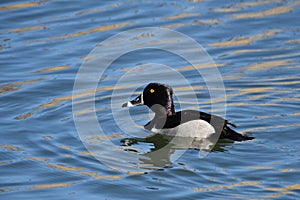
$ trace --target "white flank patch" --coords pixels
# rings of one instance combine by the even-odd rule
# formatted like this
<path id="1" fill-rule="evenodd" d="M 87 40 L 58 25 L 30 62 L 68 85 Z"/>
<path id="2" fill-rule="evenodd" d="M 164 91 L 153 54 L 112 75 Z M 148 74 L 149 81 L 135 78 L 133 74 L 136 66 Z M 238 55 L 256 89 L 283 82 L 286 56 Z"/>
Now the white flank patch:
<path id="1" fill-rule="evenodd" d="M 180 125 L 174 128 L 161 129 L 153 128 L 150 130 L 154 133 L 156 133 L 169 136 L 186 137 L 190 137 L 194 138 L 205 139 L 211 137 L 215 132 L 215 130 L 212 125 L 211 125 L 207 122 L 203 120 L 193 120 L 188 122 L 187 122 Z"/>

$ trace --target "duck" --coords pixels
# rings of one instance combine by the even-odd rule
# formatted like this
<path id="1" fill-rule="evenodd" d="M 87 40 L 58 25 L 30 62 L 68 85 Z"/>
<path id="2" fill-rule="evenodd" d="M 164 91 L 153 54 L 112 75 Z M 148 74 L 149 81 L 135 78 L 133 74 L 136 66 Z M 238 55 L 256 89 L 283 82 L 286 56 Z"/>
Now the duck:
<path id="1" fill-rule="evenodd" d="M 155 113 L 154 118 L 143 126 L 144 128 L 156 134 L 167 136 L 190 137 L 204 139 L 217 136 L 220 139 L 227 139 L 235 141 L 245 141 L 255 139 L 250 135 L 237 132 L 232 129 L 237 127 L 235 124 L 219 116 L 196 110 L 184 110 L 175 112 L 173 97 L 173 89 L 169 85 L 160 83 L 149 83 L 144 89 L 142 93 L 134 99 L 123 104 L 122 107 L 131 107 L 145 105 Z"/>

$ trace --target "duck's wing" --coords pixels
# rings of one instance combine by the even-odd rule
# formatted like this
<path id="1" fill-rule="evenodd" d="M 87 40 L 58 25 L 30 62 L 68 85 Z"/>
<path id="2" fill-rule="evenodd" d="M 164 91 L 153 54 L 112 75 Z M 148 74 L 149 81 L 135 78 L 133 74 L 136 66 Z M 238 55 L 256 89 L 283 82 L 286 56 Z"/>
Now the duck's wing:
<path id="1" fill-rule="evenodd" d="M 242 134 L 237 132 L 226 125 L 225 125 L 221 133 L 220 138 L 221 139 L 228 139 L 236 141 L 240 141 L 251 140 L 255 138 L 247 134 Z"/>
<path id="2" fill-rule="evenodd" d="M 228 120 L 224 119 L 221 117 L 214 115 L 208 114 L 208 113 L 191 110 L 183 110 L 185 111 L 177 112 L 176 115 L 180 116 L 179 118 L 181 119 L 181 123 L 187 122 L 187 121 L 199 119 L 204 120 L 211 124 L 217 132 L 221 132 L 220 138 L 230 139 L 236 141 L 238 141 L 251 140 L 255 138 L 251 136 L 246 134 L 242 134 L 237 132 L 229 127 L 229 125 L 235 128 L 236 128 L 236 125 Z"/>
<path id="3" fill-rule="evenodd" d="M 224 125 L 225 124 L 229 124 L 228 121 L 220 117 L 206 113 L 193 110 L 183 110 L 175 113 L 177 114 L 170 116 L 169 115 L 166 119 L 157 117 L 156 116 L 144 126 L 146 129 L 150 130 L 155 126 L 159 125 L 162 128 L 173 128 L 181 124 L 194 120 L 198 120 L 200 119 L 206 121 L 212 125 L 215 129 L 219 127 L 222 129 Z M 231 124 L 235 126 L 234 124 L 230 123 Z"/>
<path id="4" fill-rule="evenodd" d="M 213 115 L 203 112 L 192 110 L 184 110 L 176 113 L 177 117 L 181 122 L 182 123 L 188 122 L 188 121 L 200 119 L 206 121 L 216 128 L 219 127 L 223 127 L 223 125 L 228 123 L 228 121 L 219 116 Z"/>

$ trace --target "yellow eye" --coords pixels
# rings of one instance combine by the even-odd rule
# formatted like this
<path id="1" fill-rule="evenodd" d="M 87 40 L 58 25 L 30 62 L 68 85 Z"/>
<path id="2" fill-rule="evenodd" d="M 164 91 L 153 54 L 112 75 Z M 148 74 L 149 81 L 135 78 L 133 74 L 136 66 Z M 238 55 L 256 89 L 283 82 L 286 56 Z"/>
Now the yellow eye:
<path id="1" fill-rule="evenodd" d="M 154 93 L 156 91 L 154 89 L 150 89 L 150 93 Z"/>

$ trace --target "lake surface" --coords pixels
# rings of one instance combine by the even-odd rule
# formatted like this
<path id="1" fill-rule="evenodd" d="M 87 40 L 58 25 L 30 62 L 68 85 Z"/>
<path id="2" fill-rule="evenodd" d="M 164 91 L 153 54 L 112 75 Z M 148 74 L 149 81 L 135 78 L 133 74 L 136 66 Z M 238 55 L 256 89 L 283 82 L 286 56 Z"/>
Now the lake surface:
<path id="1" fill-rule="evenodd" d="M 1 19 L 0 42 L 0 120 L 1 130 L 0 153 L 0 199 L 201 199 L 300 199 L 300 121 L 300 28 L 299 24 L 300 0 L 227 1 L 207 0 L 190 0 L 173 2 L 147 1 L 74 1 L 43 0 L 39 1 L 1 1 L 0 6 Z M 253 134 L 255 140 L 240 142 L 219 141 L 211 151 L 195 148 L 188 149 L 175 146 L 170 147 L 164 138 L 156 137 L 146 141 L 134 141 L 136 137 L 146 138 L 152 134 L 142 128 L 151 118 L 152 114 L 146 107 L 121 108 L 122 103 L 138 95 L 146 84 L 153 81 L 166 83 L 174 87 L 176 109 L 195 109 L 220 114 L 238 125 L 237 131 Z M 169 37 L 172 32 L 198 42 L 203 47 L 201 57 L 192 56 L 192 61 L 179 56 L 178 52 L 196 55 L 197 50 L 183 42 L 177 37 Z M 146 27 L 150 30 L 124 37 L 109 39 L 119 33 Z M 154 28 L 158 28 L 169 33 L 158 38 Z M 109 55 L 113 56 L 120 51 L 120 56 L 107 65 Z M 159 48 L 162 43 L 174 52 Z M 83 68 L 92 70 L 85 74 L 80 72 Z M 217 85 L 208 85 L 210 80 Z M 197 65 L 191 66 L 195 58 Z M 81 73 L 83 78 L 78 78 Z"/>

